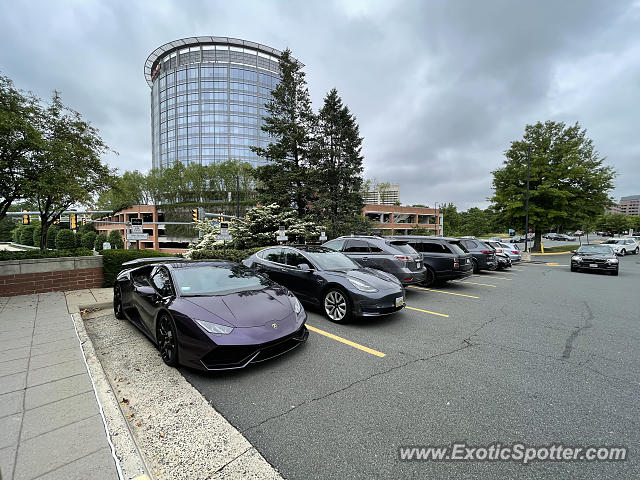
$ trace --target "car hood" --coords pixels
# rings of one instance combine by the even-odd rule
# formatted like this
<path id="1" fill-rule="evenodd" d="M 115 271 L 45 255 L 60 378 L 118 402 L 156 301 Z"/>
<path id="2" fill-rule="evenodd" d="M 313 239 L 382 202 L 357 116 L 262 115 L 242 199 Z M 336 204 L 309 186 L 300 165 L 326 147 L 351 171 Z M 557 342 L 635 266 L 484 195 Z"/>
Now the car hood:
<path id="1" fill-rule="evenodd" d="M 401 284 L 392 280 L 393 276 L 382 271 L 372 268 L 364 268 L 362 269 L 356 269 L 347 271 L 346 276 L 358 279 L 363 281 L 380 290 L 393 289 L 401 290 L 402 288 Z"/>
<path id="2" fill-rule="evenodd" d="M 236 328 L 261 326 L 268 322 L 276 320 L 282 320 L 290 315 L 295 321 L 295 314 L 287 294 L 283 290 L 270 288 L 265 289 L 202 297 L 182 297 L 182 299 L 203 309 Z M 202 320 L 210 320 L 207 318 L 198 318 Z"/>
<path id="3" fill-rule="evenodd" d="M 587 258 L 592 259 L 599 259 L 603 260 L 608 259 L 613 259 L 618 258 L 613 254 L 591 253 L 577 253 L 573 255 Z"/>

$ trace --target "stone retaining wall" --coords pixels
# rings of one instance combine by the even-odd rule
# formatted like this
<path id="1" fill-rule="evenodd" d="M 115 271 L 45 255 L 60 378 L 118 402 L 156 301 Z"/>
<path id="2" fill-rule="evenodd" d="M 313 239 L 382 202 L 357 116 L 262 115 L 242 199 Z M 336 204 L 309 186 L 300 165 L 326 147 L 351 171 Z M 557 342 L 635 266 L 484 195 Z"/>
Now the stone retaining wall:
<path id="1" fill-rule="evenodd" d="M 70 257 L 35 259 L 0 261 L 0 296 L 10 296 L 59 291 L 72 290 L 101 287 L 103 279 L 103 256 L 82 256 L 80 257 Z"/>

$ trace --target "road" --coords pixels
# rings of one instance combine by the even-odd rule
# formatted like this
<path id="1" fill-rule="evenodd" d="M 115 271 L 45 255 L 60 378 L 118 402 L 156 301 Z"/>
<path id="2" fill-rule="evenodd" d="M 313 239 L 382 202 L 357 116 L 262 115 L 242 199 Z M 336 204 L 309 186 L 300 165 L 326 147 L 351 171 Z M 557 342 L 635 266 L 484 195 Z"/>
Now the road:
<path id="1" fill-rule="evenodd" d="M 430 290 L 408 289 L 406 309 L 396 315 L 341 325 L 333 324 L 317 312 L 309 311 L 308 324 L 314 328 L 306 345 L 280 358 L 237 372 L 203 374 L 182 368 L 183 375 L 288 479 L 428 478 L 633 478 L 640 472 L 638 419 L 640 415 L 640 334 L 638 285 L 640 280 L 640 256 L 621 257 L 620 276 L 569 272 L 567 256 L 553 256 L 553 265 L 537 264 L 517 265 L 511 273 L 489 272 Z M 535 445 L 624 445 L 632 449 L 626 462 L 539 462 L 528 465 L 512 462 L 400 462 L 399 446 L 444 445 L 463 440 L 476 445 L 523 443 Z M 321 330 L 356 343 L 355 347 L 317 332 Z M 374 351 L 359 350 L 358 344 Z"/>

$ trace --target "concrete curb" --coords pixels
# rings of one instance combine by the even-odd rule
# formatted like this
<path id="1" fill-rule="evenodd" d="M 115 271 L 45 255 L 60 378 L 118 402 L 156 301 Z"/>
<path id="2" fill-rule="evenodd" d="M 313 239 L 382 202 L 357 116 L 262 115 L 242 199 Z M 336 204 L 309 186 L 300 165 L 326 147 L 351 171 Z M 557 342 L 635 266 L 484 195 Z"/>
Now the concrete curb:
<path id="1" fill-rule="evenodd" d="M 71 313 L 71 317 L 74 323 L 94 386 L 96 394 L 100 402 L 109 435 L 119 461 L 123 476 L 127 479 L 137 479 L 142 480 L 152 478 L 150 472 L 126 421 L 123 413 L 99 360 L 96 355 L 92 342 L 88 336 L 79 310 L 83 308 L 97 308 L 98 306 L 109 307 L 111 303 L 101 303 L 88 306 L 78 306 L 78 312 Z"/>

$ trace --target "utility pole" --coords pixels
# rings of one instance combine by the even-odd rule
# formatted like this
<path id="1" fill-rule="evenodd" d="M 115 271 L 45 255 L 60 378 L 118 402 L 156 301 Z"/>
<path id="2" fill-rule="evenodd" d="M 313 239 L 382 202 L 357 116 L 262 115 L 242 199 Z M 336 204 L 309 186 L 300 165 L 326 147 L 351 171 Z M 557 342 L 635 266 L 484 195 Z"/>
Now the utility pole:
<path id="1" fill-rule="evenodd" d="M 236 218 L 239 219 L 240 217 L 240 206 L 239 187 L 239 175 L 236 175 Z"/>
<path id="2" fill-rule="evenodd" d="M 529 222 L 529 194 L 530 172 L 530 164 L 531 148 L 529 145 L 527 148 L 527 171 L 526 194 L 526 200 L 525 209 L 526 213 L 525 228 L 525 252 L 528 251 L 528 244 Z"/>

